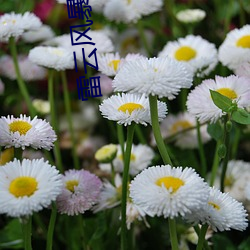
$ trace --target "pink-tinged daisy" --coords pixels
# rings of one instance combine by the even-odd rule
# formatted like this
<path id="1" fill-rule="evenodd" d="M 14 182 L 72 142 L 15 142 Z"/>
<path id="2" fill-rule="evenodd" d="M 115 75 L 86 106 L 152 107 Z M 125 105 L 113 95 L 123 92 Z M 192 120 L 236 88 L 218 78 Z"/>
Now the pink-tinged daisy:
<path id="1" fill-rule="evenodd" d="M 164 218 L 173 218 L 179 215 L 183 216 L 192 213 L 193 211 L 203 207 L 207 202 L 209 194 L 209 189 L 207 184 L 198 175 L 192 168 L 183 168 L 181 167 L 173 168 L 169 165 L 164 165 L 162 166 L 155 166 L 145 169 L 132 180 L 130 187 L 130 196 L 135 204 L 147 214 L 151 216 L 164 216 Z"/>
<path id="2" fill-rule="evenodd" d="M 159 54 L 159 57 L 169 57 L 174 59 L 174 60 L 183 62 L 187 67 L 199 76 L 208 75 L 215 67 L 218 61 L 217 56 L 217 50 L 214 44 L 211 43 L 199 36 L 189 35 L 184 38 L 180 38 L 176 41 L 171 41 L 166 44 L 163 49 Z"/>
<path id="3" fill-rule="evenodd" d="M 219 190 L 213 187 L 214 188 L 210 188 L 210 195 L 207 204 L 202 208 L 196 212 L 187 216 L 188 221 L 199 223 L 199 222 L 206 223 L 211 226 L 214 231 L 222 231 L 234 229 L 237 230 L 242 231 L 246 229 L 248 225 L 247 221 L 247 213 L 242 204 L 234 199 L 227 193 L 223 193 Z"/>
<path id="4" fill-rule="evenodd" d="M 234 70 L 241 64 L 246 62 L 250 62 L 250 25 L 248 24 L 239 29 L 235 29 L 229 32 L 226 37 L 225 39 L 219 48 L 218 53 L 219 61 L 224 65 L 228 67 L 229 69 Z"/>
<path id="5" fill-rule="evenodd" d="M 250 78 L 243 77 L 233 75 L 226 77 L 215 76 L 215 80 L 210 79 L 202 81 L 202 83 L 189 93 L 187 103 L 187 108 L 190 113 L 198 118 L 200 122 L 215 122 L 225 114 L 225 113 L 214 104 L 210 93 L 210 89 L 216 91 L 221 94 L 231 99 L 237 103 L 238 107 L 244 108 L 250 106 Z"/>
<path id="6" fill-rule="evenodd" d="M 65 173 L 62 179 L 63 183 L 63 188 L 61 194 L 57 198 L 57 207 L 59 212 L 63 214 L 71 215 L 76 215 L 81 214 L 88 210 L 92 208 L 95 203 L 97 203 L 102 185 L 101 180 L 97 176 L 93 174 L 88 171 L 82 170 L 69 170 L 65 172 Z"/>
<path id="7" fill-rule="evenodd" d="M 44 120 L 36 118 L 35 116 L 32 120 L 30 117 L 26 117 L 26 115 L 20 115 L 19 119 L 12 116 L 3 117 L 3 115 L 0 119 L 0 146 L 4 146 L 6 148 L 13 147 L 25 149 L 25 147 L 32 147 L 36 149 L 45 148 L 43 149 L 49 150 L 54 147 L 53 143 L 56 141 L 57 137 L 54 131 L 48 122 Z"/>
<path id="8" fill-rule="evenodd" d="M 62 182 L 60 173 L 55 167 L 50 165 L 42 159 L 31 160 L 25 159 L 21 161 L 14 159 L 14 161 L 8 163 L 0 168 L 0 192 L 1 198 L 0 209 L 0 213 L 6 214 L 13 217 L 19 217 L 31 215 L 35 212 L 39 211 L 49 206 L 51 202 L 56 200 L 56 197 L 60 194 L 62 187 Z"/>
<path id="9" fill-rule="evenodd" d="M 35 64 L 31 61 L 29 59 L 26 55 L 19 55 L 18 57 L 18 61 L 20 72 L 22 77 L 25 81 L 29 81 L 44 80 L 47 76 L 47 71 L 46 69 Z M 17 78 L 15 69 L 12 57 L 8 55 L 7 55 L 0 57 L 0 75 L 7 77 L 12 80 L 16 80 Z"/>
<path id="10" fill-rule="evenodd" d="M 169 99 L 174 99 L 176 95 L 180 92 L 181 88 L 190 88 L 192 84 L 193 74 L 190 70 L 185 67 L 184 63 L 175 61 L 176 60 L 166 57 L 162 58 L 143 58 L 136 60 L 126 62 L 116 75 L 113 82 L 113 86 L 115 91 L 129 92 L 132 93 L 151 95 L 157 95 L 161 98 L 162 97 L 166 97 Z"/>

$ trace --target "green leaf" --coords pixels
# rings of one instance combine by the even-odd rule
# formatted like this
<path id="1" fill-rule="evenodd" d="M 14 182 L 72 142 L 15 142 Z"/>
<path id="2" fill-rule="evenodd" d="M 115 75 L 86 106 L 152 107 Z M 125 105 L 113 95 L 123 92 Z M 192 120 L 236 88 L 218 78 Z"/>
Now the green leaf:
<path id="1" fill-rule="evenodd" d="M 208 124 L 207 131 L 211 137 L 217 141 L 221 139 L 222 139 L 223 133 L 223 129 L 219 122 L 213 124 L 209 124 L 209 126 Z"/>
<path id="2" fill-rule="evenodd" d="M 23 243 L 21 227 L 20 223 L 18 219 L 12 219 L 0 232 L 0 249 L 22 249 L 23 247 Z"/>
<path id="3" fill-rule="evenodd" d="M 232 108 L 234 109 L 235 107 L 235 103 L 229 98 L 221 94 L 216 91 L 214 91 L 210 89 L 210 91 L 211 97 L 215 105 L 223 111 L 225 112 L 229 112 L 233 111 Z"/>
<path id="4" fill-rule="evenodd" d="M 236 112 L 235 110 L 232 114 L 232 120 L 233 120 L 238 123 L 240 124 L 244 124 L 246 125 L 250 124 L 250 115 L 246 110 L 239 108 L 238 108 Z"/>

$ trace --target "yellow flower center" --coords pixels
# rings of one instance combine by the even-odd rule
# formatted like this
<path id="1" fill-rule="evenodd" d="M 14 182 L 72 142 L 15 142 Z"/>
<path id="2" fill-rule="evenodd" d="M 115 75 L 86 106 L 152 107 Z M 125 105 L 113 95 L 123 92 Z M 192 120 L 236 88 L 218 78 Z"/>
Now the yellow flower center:
<path id="1" fill-rule="evenodd" d="M 237 41 L 236 45 L 239 47 L 248 48 L 250 48 L 250 35 L 247 35 L 242 37 Z"/>
<path id="2" fill-rule="evenodd" d="M 14 158 L 14 148 L 12 147 L 10 148 L 8 148 L 1 152 L 0 159 L 0 166 L 4 165 L 9 162 Z"/>
<path id="3" fill-rule="evenodd" d="M 127 3 L 130 4 L 131 4 L 131 0 L 127 0 Z"/>
<path id="4" fill-rule="evenodd" d="M 54 47 L 51 51 L 53 55 L 54 54 L 60 57 L 64 55 L 62 54 L 64 54 L 62 50 L 55 48 Z"/>
<path id="5" fill-rule="evenodd" d="M 219 206 L 216 204 L 212 202 L 208 202 L 209 206 L 210 205 L 217 210 L 220 210 L 220 206 Z"/>
<path id="6" fill-rule="evenodd" d="M 181 179 L 174 177 L 170 176 L 165 177 L 160 178 L 154 183 L 157 183 L 155 184 L 161 187 L 163 183 L 164 185 L 167 189 L 173 188 L 172 189 L 172 193 L 176 192 L 180 187 L 184 185 L 184 183 Z"/>
<path id="7" fill-rule="evenodd" d="M 192 127 L 192 125 L 189 121 L 185 120 L 181 120 L 176 122 L 172 125 L 171 130 L 171 131 L 173 134 L 179 131 L 187 129 L 191 127 Z"/>
<path id="8" fill-rule="evenodd" d="M 107 65 L 110 67 L 112 67 L 116 72 L 118 69 L 118 67 L 120 63 L 120 61 L 118 58 L 117 60 L 113 60 Z"/>
<path id="9" fill-rule="evenodd" d="M 38 184 L 35 178 L 31 177 L 21 176 L 23 177 L 18 177 L 11 182 L 9 188 L 10 193 L 14 195 L 16 197 L 30 196 L 34 194 L 34 193 L 37 189 Z"/>
<path id="10" fill-rule="evenodd" d="M 130 160 L 131 161 L 135 161 L 136 159 L 136 158 L 135 154 L 131 153 Z M 123 161 L 123 157 L 121 153 L 119 156 L 118 154 L 118 158 Z"/>
<path id="11" fill-rule="evenodd" d="M 15 132 L 19 132 L 20 135 L 25 135 L 32 127 L 33 126 L 29 123 L 25 121 L 17 120 L 19 121 L 15 121 L 9 124 L 9 127 L 10 131 L 14 133 Z"/>
<path id="12" fill-rule="evenodd" d="M 221 89 L 217 89 L 216 91 L 221 94 L 231 99 L 236 99 L 237 97 L 237 95 L 234 90 L 233 90 L 229 88 L 219 88 Z"/>
<path id="13" fill-rule="evenodd" d="M 196 51 L 192 48 L 188 46 L 183 46 L 179 48 L 175 53 L 175 59 L 179 61 L 188 61 L 196 57 Z"/>
<path id="14" fill-rule="evenodd" d="M 131 116 L 131 113 L 135 110 L 139 109 L 143 109 L 144 107 L 142 105 L 135 103 L 128 103 L 121 105 L 118 109 L 118 111 L 121 111 L 125 113 L 128 111 Z"/>
<path id="15" fill-rule="evenodd" d="M 70 180 L 66 182 L 66 187 L 69 191 L 74 192 L 75 187 L 77 187 L 79 183 L 77 180 Z"/>
<path id="16" fill-rule="evenodd" d="M 225 186 L 230 187 L 233 185 L 235 180 L 234 180 L 233 176 L 229 176 L 225 178 L 224 183 Z"/>

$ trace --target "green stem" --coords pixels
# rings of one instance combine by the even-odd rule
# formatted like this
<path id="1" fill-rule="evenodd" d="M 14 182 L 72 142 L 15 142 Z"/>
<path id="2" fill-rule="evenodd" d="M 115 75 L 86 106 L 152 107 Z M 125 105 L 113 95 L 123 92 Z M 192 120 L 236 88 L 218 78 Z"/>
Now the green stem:
<path id="1" fill-rule="evenodd" d="M 56 220 L 57 212 L 55 203 L 53 201 L 52 206 L 51 214 L 48 230 L 47 235 L 47 239 L 46 250 L 52 250 L 53 244 L 53 237 L 55 224 Z"/>
<path id="2" fill-rule="evenodd" d="M 199 239 L 200 232 L 201 230 L 198 225 L 197 225 L 193 227 Z M 204 241 L 203 246 L 205 250 L 211 250 L 210 246 L 209 246 L 207 241 Z"/>
<path id="3" fill-rule="evenodd" d="M 19 160 L 21 161 L 22 160 L 22 156 L 23 152 L 22 148 L 14 148 L 14 157 Z"/>
<path id="4" fill-rule="evenodd" d="M 53 70 L 49 70 L 48 77 L 48 92 L 50 105 L 51 117 L 51 124 L 55 131 L 58 137 L 59 134 L 58 131 L 57 121 L 55 111 L 54 95 L 53 76 L 54 71 Z M 54 144 L 54 148 L 53 148 L 55 156 L 56 164 L 56 165 L 61 172 L 63 171 L 62 164 L 60 148 L 59 143 L 59 139 L 57 139 Z"/>
<path id="5" fill-rule="evenodd" d="M 147 144 L 147 141 L 144 136 L 142 132 L 140 127 L 138 127 L 140 126 L 136 124 L 135 127 L 135 133 L 141 144 Z"/>
<path id="6" fill-rule="evenodd" d="M 226 124 L 229 119 L 228 115 L 226 115 L 224 121 L 224 143 L 226 147 L 226 154 L 223 160 L 222 172 L 221 175 L 220 184 L 220 188 L 221 192 L 224 192 L 224 185 L 225 179 L 227 168 L 228 163 L 229 159 L 230 139 L 230 135 L 228 131 L 227 132 Z"/>
<path id="7" fill-rule="evenodd" d="M 199 124 L 198 119 L 196 123 L 197 125 L 197 135 L 198 139 L 199 153 L 201 162 L 201 166 L 200 173 L 203 178 L 205 178 L 207 171 L 207 167 L 205 154 L 203 145 L 201 137 L 200 126 L 200 122 Z"/>
<path id="8" fill-rule="evenodd" d="M 86 249 L 86 250 L 88 249 L 87 238 L 85 234 L 86 223 L 85 223 L 83 219 L 83 215 L 81 214 L 79 215 L 78 216 L 79 228 L 80 238 L 82 242 L 82 246 L 83 248 L 81 249 Z"/>
<path id="9" fill-rule="evenodd" d="M 169 218 L 168 220 L 169 226 L 170 238 L 171 242 L 172 250 L 177 250 L 179 249 L 177 236 L 176 231 L 176 223 L 174 217 L 173 219 Z"/>
<path id="10" fill-rule="evenodd" d="M 214 183 L 216 176 L 220 160 L 218 153 L 218 149 L 221 143 L 220 141 L 217 141 L 216 148 L 215 150 L 213 162 L 212 169 L 210 182 L 210 186 L 213 186 L 214 184 Z"/>
<path id="11" fill-rule="evenodd" d="M 167 150 L 163 139 L 161 133 L 159 123 L 158 115 L 157 100 L 157 96 L 153 96 L 151 95 L 149 96 L 150 110 L 152 126 L 153 131 L 156 143 L 161 156 L 165 164 L 170 164 L 172 167 L 172 162 L 170 158 Z"/>
<path id="12" fill-rule="evenodd" d="M 246 23 L 246 18 L 244 10 L 243 1 L 242 0 L 238 0 L 240 7 L 240 25 L 241 27 L 245 25 Z"/>
<path id="13" fill-rule="evenodd" d="M 118 141 L 121 147 L 122 153 L 123 157 L 124 155 L 124 140 L 125 142 L 124 138 L 123 127 L 124 126 L 117 124 L 117 131 Z"/>
<path id="14" fill-rule="evenodd" d="M 22 227 L 23 236 L 24 242 L 24 249 L 27 250 L 32 250 L 31 240 L 32 230 L 32 218 L 30 215 L 28 218 L 24 218 L 21 223 Z"/>
<path id="15" fill-rule="evenodd" d="M 238 147 L 241 135 L 241 129 L 240 131 L 239 127 L 235 126 L 235 132 L 232 148 L 232 155 L 231 153 L 232 159 L 235 159 L 237 157 Z"/>
<path id="16" fill-rule="evenodd" d="M 127 127 L 127 136 L 126 147 L 124 157 L 124 166 L 122 184 L 122 193 L 121 212 L 121 249 L 124 250 L 128 250 L 128 239 L 126 221 L 126 212 L 127 196 L 128 182 L 129 170 L 131 153 L 133 138 L 134 132 L 134 128 L 135 124 L 134 123 Z"/>
<path id="17" fill-rule="evenodd" d="M 20 72 L 17 55 L 17 50 L 14 37 L 11 37 L 9 40 L 9 44 L 12 57 L 15 70 L 16 73 L 18 86 L 21 93 L 27 105 L 31 117 L 34 117 L 36 114 L 35 108 L 33 106 L 31 101 L 30 96 L 26 87 L 26 85 L 23 80 Z"/>
<path id="18" fill-rule="evenodd" d="M 151 55 L 151 53 L 149 45 L 147 41 L 147 39 L 144 32 L 145 29 L 144 28 L 141 20 L 140 19 L 137 23 L 137 27 L 140 37 L 142 40 L 143 46 L 147 53 L 147 56 L 150 57 Z"/>
<path id="19" fill-rule="evenodd" d="M 202 225 L 199 235 L 198 242 L 196 249 L 197 250 L 201 250 L 203 249 L 204 241 L 205 243 L 205 238 L 208 227 L 208 226 L 209 225 L 206 224 Z"/>
<path id="20" fill-rule="evenodd" d="M 72 154 L 74 166 L 74 168 L 78 169 L 80 168 L 80 164 L 77 156 L 76 149 L 76 140 L 75 135 L 73 130 L 72 115 L 70 101 L 70 97 L 68 88 L 67 84 L 67 80 L 66 76 L 65 71 L 61 71 L 61 75 L 63 87 L 64 102 L 66 113 L 69 129 L 70 134 L 72 143 Z"/>

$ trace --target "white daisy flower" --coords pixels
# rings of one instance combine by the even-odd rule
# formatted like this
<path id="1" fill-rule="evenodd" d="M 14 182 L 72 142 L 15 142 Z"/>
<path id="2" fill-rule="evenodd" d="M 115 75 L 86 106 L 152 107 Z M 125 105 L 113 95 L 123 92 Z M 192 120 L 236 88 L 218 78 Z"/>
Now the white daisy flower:
<path id="1" fill-rule="evenodd" d="M 131 182 L 130 189 L 130 196 L 135 204 L 141 208 L 145 213 L 151 216 L 161 216 L 173 218 L 179 215 L 183 216 L 188 213 L 192 213 L 194 210 L 198 210 L 205 205 L 208 199 L 209 193 L 208 185 L 198 175 L 192 168 L 181 168 L 183 167 L 172 168 L 169 164 L 164 166 L 154 166 L 146 169 L 136 176 L 135 179 Z"/>
<path id="2" fill-rule="evenodd" d="M 130 163 L 130 167 L 129 171 L 130 175 L 134 176 L 149 166 L 154 156 L 154 152 L 149 146 L 140 144 L 138 145 L 134 145 L 133 143 L 131 151 Z M 124 168 L 122 151 L 120 146 L 118 145 L 117 144 L 118 149 L 116 157 L 113 161 L 113 165 L 116 172 L 118 172 L 122 173 Z M 107 172 L 111 173 L 111 165 L 109 164 L 99 164 L 100 169 Z"/>
<path id="3" fill-rule="evenodd" d="M 185 9 L 180 11 L 176 14 L 176 18 L 181 22 L 186 23 L 193 23 L 202 21 L 206 16 L 206 12 L 200 9 Z"/>
<path id="4" fill-rule="evenodd" d="M 26 117 L 26 115 L 20 115 L 19 119 L 12 116 L 2 117 L 0 119 L 0 146 L 4 146 L 6 148 L 13 147 L 25 149 L 25 148 L 30 146 L 36 149 L 39 148 L 43 148 L 49 151 L 53 146 L 53 144 L 57 137 L 54 131 L 48 122 L 44 120 L 36 118 L 35 116 L 32 120 L 30 117 Z"/>
<path id="5" fill-rule="evenodd" d="M 176 61 L 170 58 L 166 57 L 164 58 L 149 58 L 151 59 L 144 58 L 132 61 L 128 61 L 119 71 L 115 77 L 113 82 L 114 90 L 117 91 L 121 91 L 133 93 L 158 95 L 160 97 L 166 97 L 169 99 L 174 99 L 177 94 L 179 93 L 181 88 L 190 88 L 192 84 L 193 76 L 192 72 L 185 67 L 184 63 Z"/>
<path id="6" fill-rule="evenodd" d="M 229 32 L 226 37 L 224 41 L 219 48 L 218 53 L 219 61 L 224 65 L 228 67 L 229 69 L 234 70 L 241 64 L 245 62 L 250 62 L 250 25 L 248 24 L 239 29 L 235 29 Z"/>
<path id="7" fill-rule="evenodd" d="M 190 149 L 197 148 L 198 146 L 198 139 L 196 126 L 197 126 L 195 117 L 190 114 L 187 112 L 182 112 L 184 113 L 179 113 L 175 115 L 171 114 L 170 114 L 161 122 L 160 127 L 163 139 L 176 135 L 174 138 L 175 144 L 178 147 L 184 149 Z M 204 143 L 208 142 L 211 138 L 207 132 L 207 125 L 203 125 L 200 127 L 201 139 L 203 143 Z M 152 140 L 152 144 L 156 145 L 153 135 L 151 136 Z"/>
<path id="8" fill-rule="evenodd" d="M 20 71 L 22 78 L 26 81 L 31 81 L 44 80 L 47 76 L 47 69 L 46 69 L 35 64 L 25 55 L 19 55 L 18 58 L 18 62 Z M 15 69 L 12 57 L 8 55 L 5 55 L 0 58 L 0 74 L 12 80 L 16 80 L 17 78 Z"/>
<path id="9" fill-rule="evenodd" d="M 250 78 L 250 60 L 249 62 L 245 62 L 239 65 L 234 71 L 236 75 L 248 77 Z"/>
<path id="10" fill-rule="evenodd" d="M 30 50 L 29 54 L 29 58 L 32 62 L 42 66 L 55 69 L 58 71 L 69 69 L 73 69 L 74 67 L 74 60 L 73 56 L 72 51 L 68 51 L 67 49 L 60 47 L 56 47 L 58 48 L 52 47 L 39 46 Z"/>
<path id="11" fill-rule="evenodd" d="M 7 13 L 1 16 L 0 19 L 0 42 L 8 42 L 9 38 L 12 37 L 18 38 L 26 31 L 39 29 L 42 24 L 39 18 L 32 13 L 28 12 L 26 12 L 23 14 L 17 14 L 13 12 L 9 13 Z"/>
<path id="12" fill-rule="evenodd" d="M 130 1 L 122 0 L 110 0 L 105 4 L 104 9 L 104 16 L 108 19 L 112 21 L 128 23 L 132 22 L 136 22 L 144 15 L 148 15 L 152 13 L 156 12 L 160 10 L 163 4 L 163 0 L 150 0 L 146 2 L 142 0 L 128 0 Z"/>
<path id="13" fill-rule="evenodd" d="M 188 221 L 193 221 L 197 223 L 201 221 L 202 223 L 206 223 L 211 226 L 211 227 L 216 233 L 217 230 L 222 231 L 233 229 L 241 231 L 245 230 L 248 225 L 247 221 L 247 213 L 242 204 L 234 199 L 227 193 L 223 193 L 219 190 L 213 187 L 214 188 L 210 188 L 210 195 L 207 204 L 196 213 L 187 216 Z"/>
<path id="14" fill-rule="evenodd" d="M 250 184 L 248 183 L 245 188 L 244 193 L 247 200 L 250 200 Z"/>
<path id="15" fill-rule="evenodd" d="M 23 32 L 22 38 L 24 41 L 30 43 L 43 41 L 47 40 L 52 39 L 55 35 L 54 31 L 52 30 L 50 26 L 46 25 L 42 25 L 39 29 L 32 31 L 28 31 L 24 33 Z"/>
<path id="16" fill-rule="evenodd" d="M 244 202 L 246 201 L 246 197 L 244 192 L 245 188 L 250 181 L 250 164 L 249 162 L 245 162 L 241 160 L 230 160 L 228 163 L 227 169 L 224 182 L 224 191 L 229 193 L 233 198 L 239 201 Z M 221 187 L 220 186 L 220 178 L 222 170 L 222 166 L 221 166 L 216 177 L 214 185 L 217 188 Z"/>
<path id="17" fill-rule="evenodd" d="M 46 115 L 50 113 L 50 105 L 49 101 L 40 99 L 34 99 L 32 102 L 32 104 L 36 110 L 40 113 L 44 115 L 46 114 Z"/>
<path id="18" fill-rule="evenodd" d="M 100 71 L 104 74 L 108 75 L 109 76 L 115 76 L 120 69 L 127 61 L 131 61 L 140 59 L 141 58 L 145 58 L 145 57 L 139 54 L 128 54 L 125 58 L 121 58 L 118 52 L 116 54 L 112 53 L 100 54 L 98 55 L 98 59 L 99 71 Z"/>
<path id="19" fill-rule="evenodd" d="M 130 230 L 131 226 L 132 223 L 137 220 L 141 221 L 143 220 L 147 227 L 148 226 L 149 228 L 149 225 L 146 220 L 145 216 L 146 216 L 145 212 L 138 206 L 133 203 L 134 202 L 128 201 L 126 205 L 126 219 L 127 229 Z"/>
<path id="20" fill-rule="evenodd" d="M 118 122 L 118 124 L 122 124 L 125 126 L 129 125 L 133 122 L 147 126 L 147 123 L 151 123 L 150 111 L 148 98 L 144 95 L 130 94 L 126 94 L 122 93 L 121 95 L 114 95 L 107 99 L 103 101 L 99 108 L 104 118 Z M 165 103 L 158 101 L 158 115 L 160 121 L 166 116 L 167 111 L 167 107 Z"/>
<path id="21" fill-rule="evenodd" d="M 15 159 L 13 162 L 10 162 L 0 168 L 0 192 L 1 198 L 0 209 L 0 213 L 15 217 L 20 217 L 30 215 L 49 206 L 56 198 L 60 194 L 62 187 L 62 182 L 60 173 L 55 167 L 50 165 L 42 159 L 32 160 L 25 159 L 21 162 Z"/>
<path id="22" fill-rule="evenodd" d="M 118 174 L 116 174 L 114 180 L 114 185 L 109 182 L 110 181 L 105 180 L 101 189 L 101 193 L 100 193 L 98 202 L 97 203 L 93 208 L 93 210 L 95 213 L 103 210 L 112 208 L 117 206 L 121 203 L 122 187 L 122 180 L 120 175 Z"/>
<path id="23" fill-rule="evenodd" d="M 187 101 L 187 108 L 190 113 L 198 118 L 200 122 L 205 122 L 209 121 L 213 123 L 217 121 L 221 117 L 226 114 L 214 104 L 210 94 L 210 89 L 216 91 L 221 94 L 231 99 L 237 103 L 238 107 L 244 108 L 250 106 L 250 97 L 249 99 L 250 91 L 250 78 L 242 77 L 231 75 L 232 76 L 225 77 L 215 76 L 215 80 L 210 79 L 202 81 L 202 83 L 189 93 Z"/>
<path id="24" fill-rule="evenodd" d="M 214 44 L 211 43 L 199 36 L 189 35 L 184 38 L 180 38 L 176 41 L 169 42 L 164 46 L 163 50 L 159 53 L 159 57 L 165 57 L 167 56 L 181 62 L 185 63 L 186 67 L 190 68 L 193 72 L 199 76 L 207 75 L 214 69 L 218 62 L 217 55 L 217 50 Z"/>

